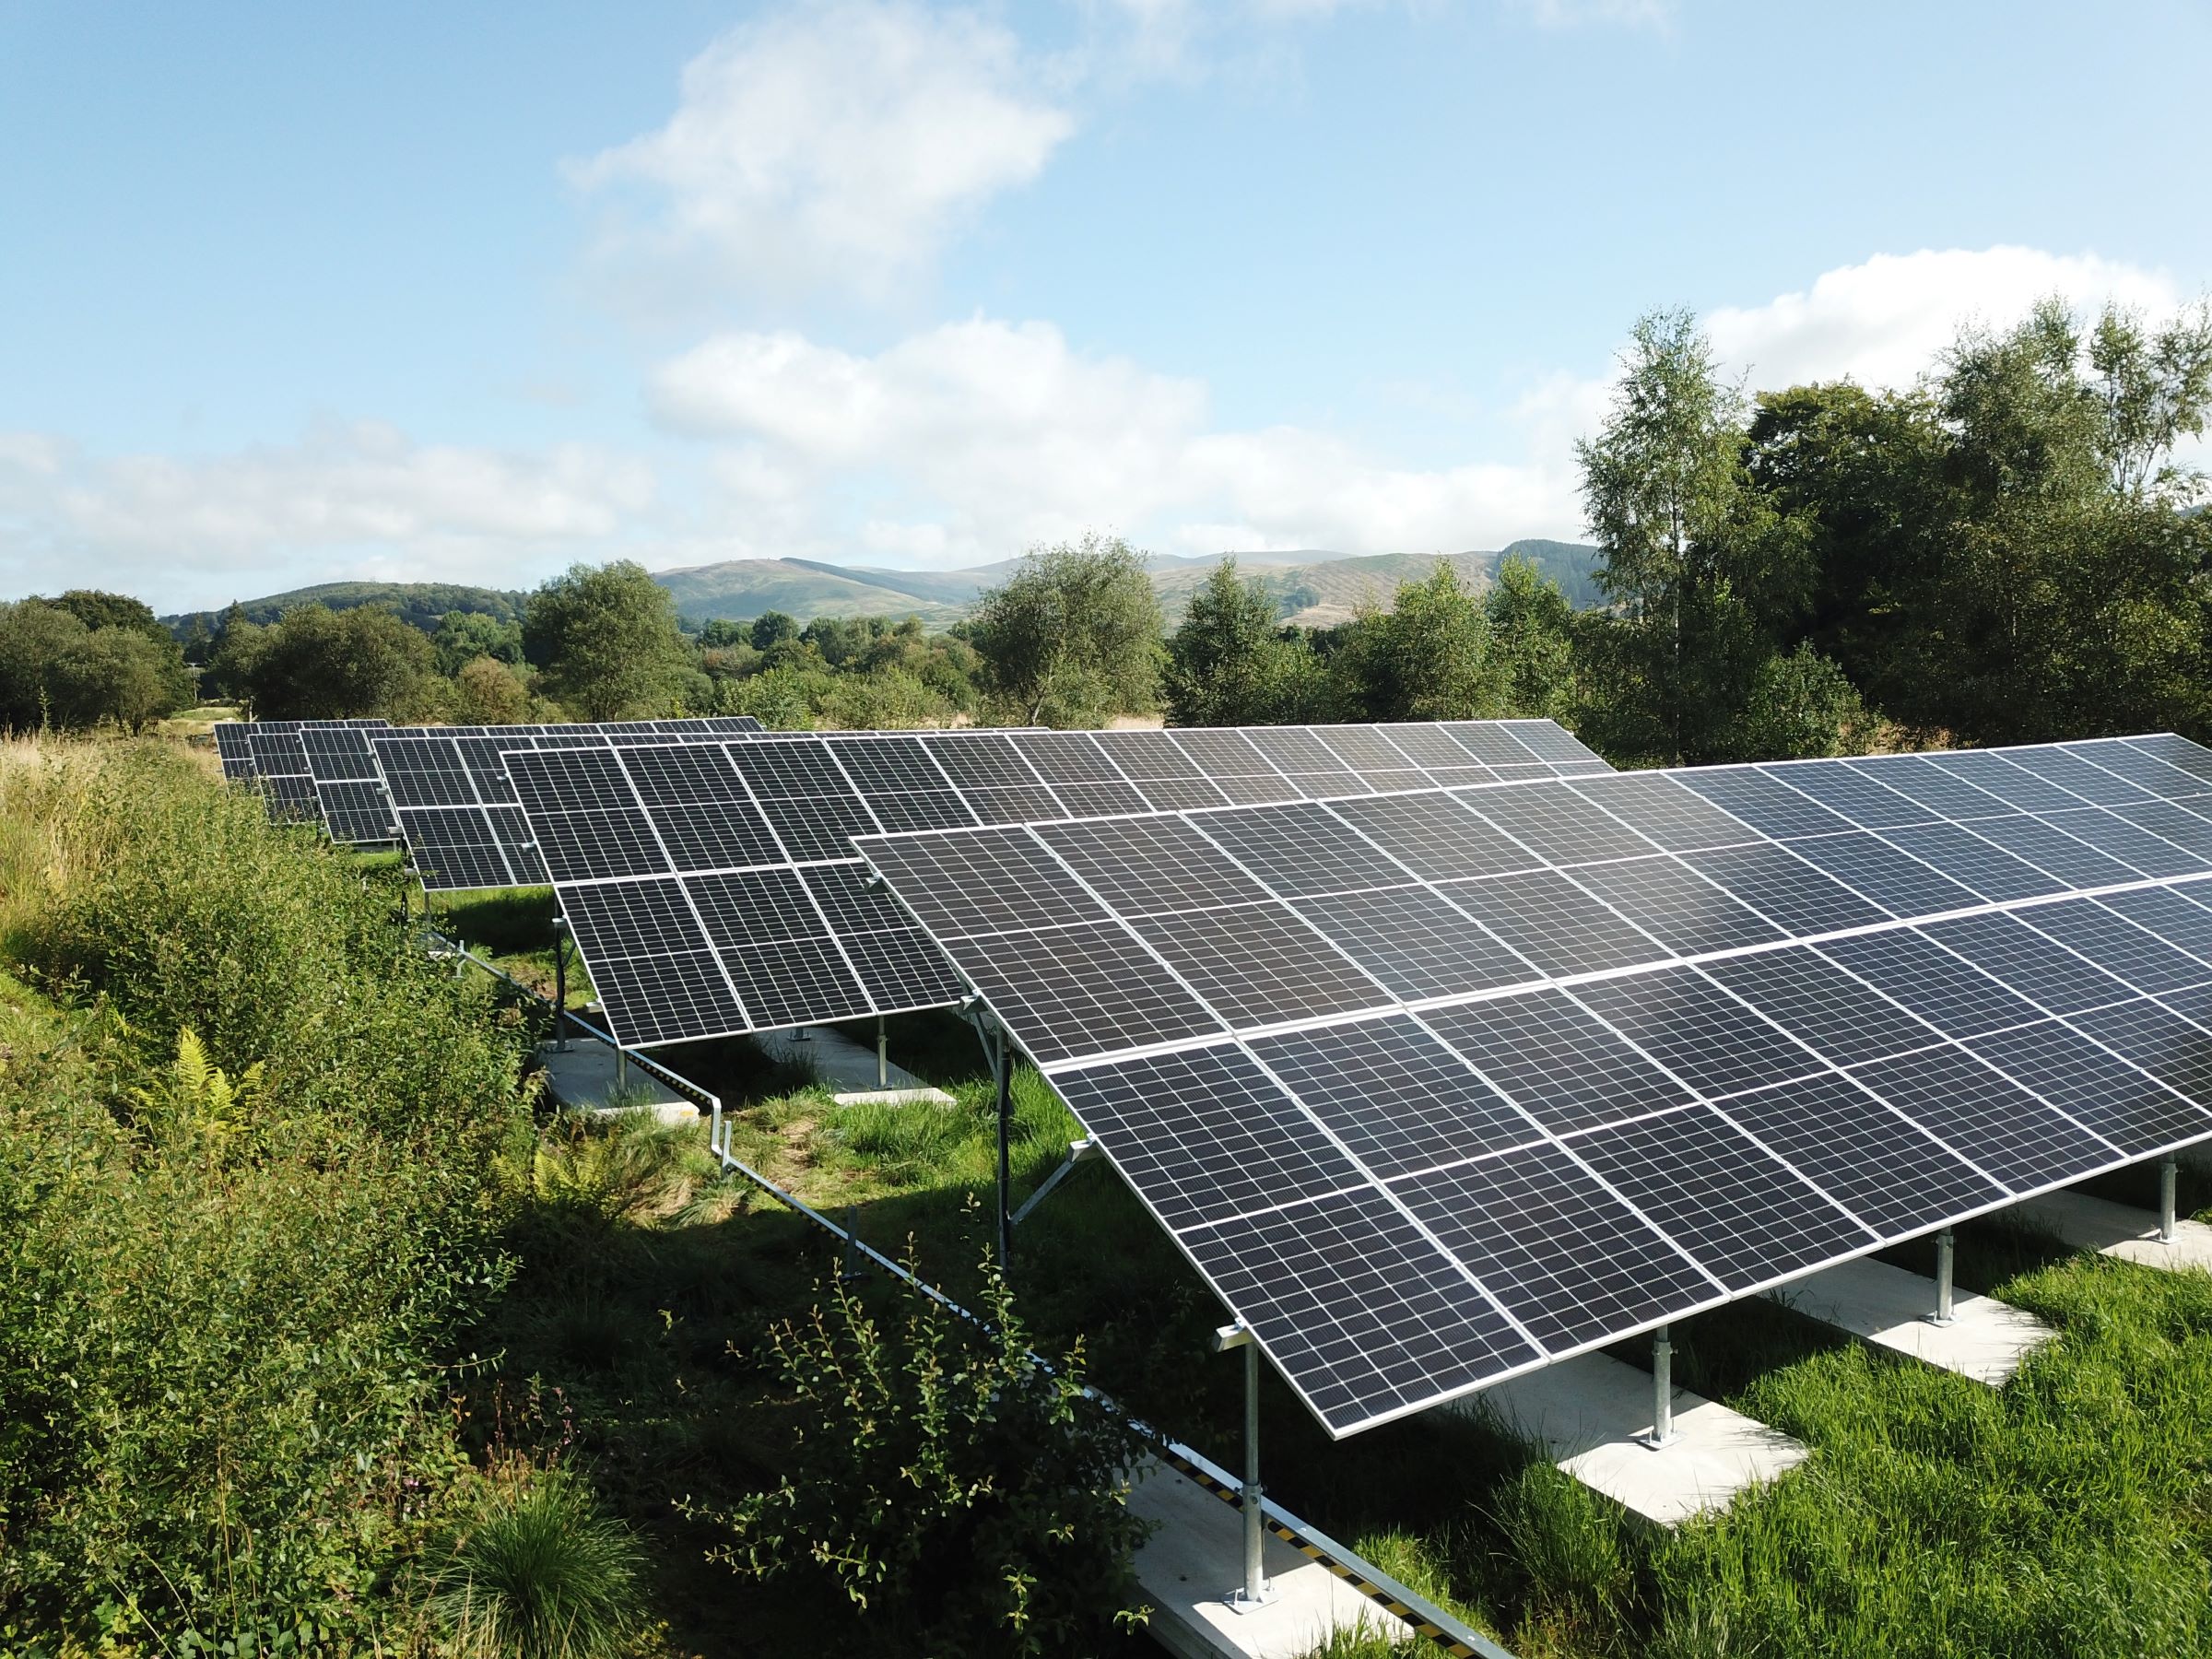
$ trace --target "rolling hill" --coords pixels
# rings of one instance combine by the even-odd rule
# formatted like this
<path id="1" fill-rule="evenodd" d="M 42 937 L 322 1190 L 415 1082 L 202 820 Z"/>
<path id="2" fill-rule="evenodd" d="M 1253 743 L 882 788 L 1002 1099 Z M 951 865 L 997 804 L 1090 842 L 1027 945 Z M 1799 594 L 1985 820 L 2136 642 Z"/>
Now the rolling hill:
<path id="1" fill-rule="evenodd" d="M 967 616 L 982 591 L 1006 579 L 1014 560 L 952 571 L 909 571 L 791 559 L 746 559 L 658 572 L 655 579 L 675 594 L 680 614 L 693 626 L 716 618 L 742 622 L 772 609 L 803 619 L 817 616 L 913 615 L 938 628 Z M 1322 550 L 1184 557 L 1155 556 L 1149 562 L 1152 579 L 1171 623 L 1222 557 L 1234 557 L 1241 571 L 1265 577 L 1285 598 L 1287 618 L 1305 627 L 1347 621 L 1363 603 L 1387 604 L 1400 581 L 1426 576 L 1436 556 L 1406 554 L 1347 557 Z M 1480 590 L 1505 554 L 1523 553 L 1556 580 L 1578 606 L 1596 604 L 1600 597 L 1591 580 L 1597 550 L 1578 544 L 1528 539 L 1500 551 L 1466 552 L 1449 556 L 1465 582 Z"/>
<path id="2" fill-rule="evenodd" d="M 713 618 L 745 622 L 772 609 L 794 617 L 914 616 L 936 629 L 968 617 L 981 592 L 1005 580 L 1016 564 L 1010 560 L 950 571 L 912 571 L 786 559 L 739 559 L 656 572 L 653 579 L 671 593 L 687 625 L 695 628 Z M 1147 564 L 1171 625 L 1221 559 L 1234 557 L 1241 572 L 1265 578 L 1277 590 L 1287 619 L 1302 626 L 1328 626 L 1349 619 L 1364 604 L 1388 605 L 1399 582 L 1426 576 L 1433 567 L 1434 555 L 1398 554 L 1352 557 L 1319 550 L 1153 557 Z M 336 610 L 371 603 L 390 606 L 414 625 L 432 632 L 448 610 L 481 611 L 504 619 L 520 616 L 525 594 L 440 583 L 335 582 L 242 602 L 245 614 L 255 622 L 271 622 L 292 606 L 319 602 Z M 1470 551 L 1449 556 L 1465 582 L 1477 591 L 1487 586 L 1500 558 L 1516 553 L 1531 558 L 1581 607 L 1602 601 L 1591 577 L 1597 557 L 1594 547 L 1556 541 L 1524 540 L 1500 551 Z M 181 638 L 197 618 L 212 628 L 221 613 L 208 610 L 161 618 Z"/>
<path id="3" fill-rule="evenodd" d="M 482 612 L 503 621 L 519 619 L 526 594 L 519 591 L 502 591 L 458 584 L 347 582 L 319 584 L 241 603 L 247 619 L 259 624 L 270 624 L 293 606 L 318 603 L 336 611 L 371 604 L 392 607 L 414 626 L 433 633 L 448 611 Z M 212 633 L 223 614 L 218 609 L 162 617 L 160 621 L 182 639 L 198 620 Z"/>

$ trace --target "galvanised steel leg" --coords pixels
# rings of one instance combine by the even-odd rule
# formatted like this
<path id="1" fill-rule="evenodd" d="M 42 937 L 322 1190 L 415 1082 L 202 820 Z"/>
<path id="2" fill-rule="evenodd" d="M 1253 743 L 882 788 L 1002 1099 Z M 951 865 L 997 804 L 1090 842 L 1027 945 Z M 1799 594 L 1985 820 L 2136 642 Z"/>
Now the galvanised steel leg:
<path id="1" fill-rule="evenodd" d="M 878 1016 L 877 1053 L 877 1087 L 879 1090 L 888 1088 L 888 1032 L 885 1018 Z"/>
<path id="2" fill-rule="evenodd" d="M 554 1019 L 554 1045 L 557 1052 L 565 1053 L 570 1051 L 566 1008 L 565 935 L 560 931 L 557 921 L 555 937 L 556 974 L 556 992 Z"/>
<path id="3" fill-rule="evenodd" d="M 2172 1245 L 2177 1236 L 2177 1159 L 2170 1154 L 2161 1160 L 2159 1171 L 2159 1242 Z"/>
<path id="4" fill-rule="evenodd" d="M 1670 1327 L 1663 1324 L 1656 1332 L 1653 1346 L 1653 1425 L 1648 1443 L 1653 1449 L 1664 1448 L 1673 1441 Z"/>
<path id="5" fill-rule="evenodd" d="M 1265 1574 L 1263 1495 L 1259 1462 L 1259 1348 L 1248 1334 L 1243 1344 L 1245 1367 L 1244 1477 L 1241 1491 L 1244 1571 L 1242 1587 L 1230 1598 L 1230 1605 L 1237 1612 L 1251 1612 L 1272 1602 L 1277 1596 Z"/>
<path id="6" fill-rule="evenodd" d="M 1938 1234 L 1936 1243 L 1936 1307 L 1929 1322 L 1937 1326 L 1948 1326 L 1954 1323 L 1954 1240 L 1952 1230 L 1947 1228 Z"/>
<path id="7" fill-rule="evenodd" d="M 1010 1281 L 1012 1230 L 1010 1198 L 1011 1053 L 1006 1034 L 1002 1028 L 996 1031 L 994 1048 L 997 1089 L 997 1221 L 998 1260 L 1001 1276 Z"/>

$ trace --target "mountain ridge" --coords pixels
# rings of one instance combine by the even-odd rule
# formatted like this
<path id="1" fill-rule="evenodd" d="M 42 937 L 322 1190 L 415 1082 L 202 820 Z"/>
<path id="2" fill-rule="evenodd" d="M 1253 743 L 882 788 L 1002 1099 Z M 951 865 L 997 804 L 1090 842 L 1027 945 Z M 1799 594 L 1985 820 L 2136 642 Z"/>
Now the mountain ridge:
<path id="1" fill-rule="evenodd" d="M 1516 553 L 1529 558 L 1581 607 L 1604 602 L 1593 579 L 1598 549 L 1580 544 L 1528 538 L 1498 549 L 1431 554 L 1343 555 L 1322 549 L 1149 556 L 1147 568 L 1171 625 L 1219 562 L 1233 558 L 1241 571 L 1263 578 L 1275 588 L 1285 620 L 1301 626 L 1328 626 L 1349 619 L 1364 605 L 1388 606 L 1399 582 L 1424 578 L 1442 557 L 1476 592 L 1487 587 L 1501 559 Z M 1009 575 L 1019 561 L 1008 559 L 955 571 L 903 571 L 798 559 L 728 559 L 654 571 L 653 580 L 672 594 L 686 625 L 695 629 L 711 620 L 748 621 L 771 610 L 806 621 L 817 617 L 914 616 L 932 628 L 944 628 L 971 615 L 981 592 Z M 296 604 L 323 603 L 340 609 L 366 604 L 390 605 L 417 626 L 433 632 L 445 610 L 479 611 L 504 618 L 519 617 L 525 593 L 455 584 L 345 582 L 316 584 L 241 603 L 250 619 L 267 623 Z M 166 615 L 161 621 L 182 637 L 197 620 L 212 629 L 223 613 L 220 609 Z"/>

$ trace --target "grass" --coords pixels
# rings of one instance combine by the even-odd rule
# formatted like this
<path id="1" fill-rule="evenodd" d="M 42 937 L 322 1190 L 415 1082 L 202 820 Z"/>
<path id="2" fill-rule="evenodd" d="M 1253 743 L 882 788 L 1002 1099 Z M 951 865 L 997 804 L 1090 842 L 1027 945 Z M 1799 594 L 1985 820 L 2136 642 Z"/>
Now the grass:
<path id="1" fill-rule="evenodd" d="M 1434 1414 L 1333 1443 L 1269 1372 L 1262 1393 L 1266 1480 L 1280 1500 L 1523 1654 L 2178 1654 L 2212 1650 L 2212 1275 L 2171 1275 L 2065 1253 L 2048 1237 L 1987 1220 L 1959 1230 L 1958 1281 L 2038 1312 L 2061 1335 L 2003 1392 L 1884 1356 L 1773 1303 L 1741 1303 L 1675 1326 L 1677 1377 L 1811 1444 L 1810 1465 L 1724 1516 L 1671 1534 L 1642 1530 L 1478 1415 Z M 782 1407 L 751 1371 L 771 1320 L 804 1310 L 840 1262 L 831 1241 L 747 1185 L 708 1185 L 694 1161 L 677 1193 L 607 1222 L 517 1303 L 539 1308 L 512 1351 L 575 1401 L 579 1425 L 665 1564 L 697 1547 L 664 1507 L 679 1492 L 768 1478 Z M 996 1160 L 993 1094 L 971 1033 L 947 1015 L 896 1024 L 893 1057 L 956 1097 L 952 1107 L 839 1107 L 740 1041 L 671 1051 L 668 1063 L 731 1102 L 735 1154 L 891 1254 L 912 1247 L 925 1277 L 969 1297 Z M 1239 1446 L 1241 1368 L 1207 1350 L 1222 1311 L 1109 1168 L 1079 1168 L 1020 1230 L 1013 1277 L 1031 1327 L 1050 1345 L 1084 1335 L 1098 1382 L 1151 1421 L 1232 1465 Z M 1017 1203 L 1059 1162 L 1077 1127 L 1039 1077 L 1018 1073 L 1012 1163 Z M 684 1641 L 708 1650 L 770 1605 L 741 1584 L 690 1580 L 657 1604 Z M 2140 1170 L 2098 1183 L 2107 1195 L 2146 1205 L 2154 1177 Z M 1341 1659 L 1391 1652 L 1380 1638 L 1332 1645 Z M 1931 1245 L 1890 1253 L 1903 1266 L 1930 1271 Z M 2212 1199 L 2201 1177 L 2183 1175 L 2184 1207 Z"/>

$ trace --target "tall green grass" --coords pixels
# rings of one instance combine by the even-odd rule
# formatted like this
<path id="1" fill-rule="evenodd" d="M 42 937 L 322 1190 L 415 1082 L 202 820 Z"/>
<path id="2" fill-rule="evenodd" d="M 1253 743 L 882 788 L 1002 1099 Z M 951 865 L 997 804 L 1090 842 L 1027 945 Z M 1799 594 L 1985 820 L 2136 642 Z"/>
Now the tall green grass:
<path id="1" fill-rule="evenodd" d="M 527 1130 L 518 1020 L 418 958 L 394 922 L 394 897 L 300 834 L 270 830 L 256 802 L 225 790 L 173 747 L 148 745 L 8 745 L 0 765 L 0 947 L 35 991 L 0 984 L 0 1621 L 21 1649 L 319 1650 L 373 1641 L 388 1609 L 376 1589 L 408 1555 L 464 1464 L 442 1406 L 450 1359 L 495 1302 L 511 1272 L 500 1159 Z M 220 1114 L 147 1105 L 177 1099 L 184 1032 L 232 1079 L 260 1068 L 253 1096 Z"/>

